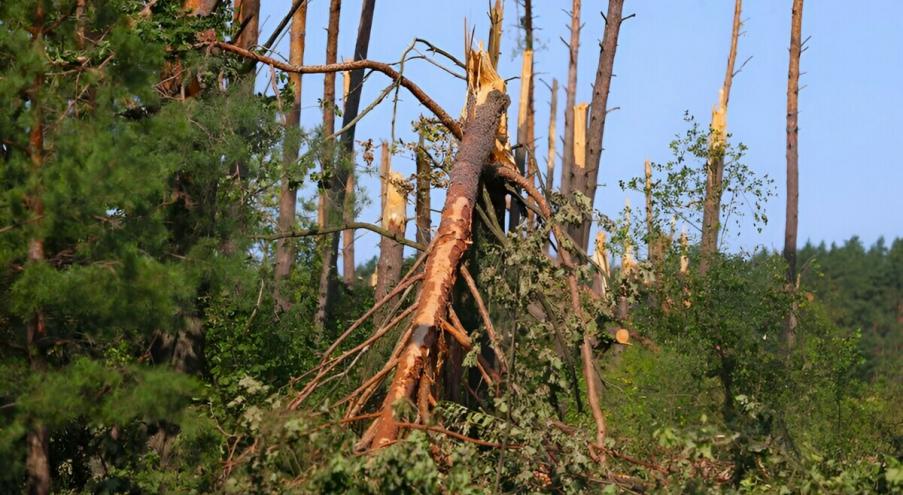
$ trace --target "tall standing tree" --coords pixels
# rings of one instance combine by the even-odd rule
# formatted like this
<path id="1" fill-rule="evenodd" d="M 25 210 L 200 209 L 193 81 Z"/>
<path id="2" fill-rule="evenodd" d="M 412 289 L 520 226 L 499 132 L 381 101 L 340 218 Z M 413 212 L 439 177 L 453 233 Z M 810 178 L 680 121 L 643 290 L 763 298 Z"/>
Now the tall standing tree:
<path id="1" fill-rule="evenodd" d="M 354 209 L 355 205 L 354 190 L 355 177 L 353 153 L 354 149 L 355 127 L 353 121 L 357 119 L 364 80 L 364 68 L 352 70 L 350 74 L 348 95 L 344 103 L 343 128 L 348 127 L 341 137 L 341 150 L 344 156 L 336 170 L 334 189 L 336 196 L 335 204 L 343 209 L 342 220 L 346 225 L 354 222 Z M 354 55 L 354 60 L 363 60 L 367 58 L 375 6 L 375 0 L 364 0 L 362 4 Z M 346 284 L 350 284 L 354 281 L 355 263 L 354 257 L 353 230 L 343 231 L 343 278 Z M 333 236 L 337 247 L 338 232 Z"/>
<path id="2" fill-rule="evenodd" d="M 339 183 L 336 171 L 336 160 L 333 134 L 335 130 L 335 72 L 324 73 L 324 89 L 322 102 L 323 112 L 322 134 L 325 140 L 320 155 L 321 167 L 324 174 L 330 178 L 321 183 L 319 208 L 320 216 L 319 227 L 331 227 L 340 223 L 343 211 L 341 203 L 337 202 L 338 191 L 334 190 L 337 183 L 344 192 L 344 181 Z M 338 233 L 322 239 L 321 252 L 321 271 L 319 281 L 317 307 L 314 324 L 318 330 L 323 331 L 335 297 L 337 278 Z M 337 60 L 337 51 L 341 5 L 341 0 L 331 0 L 328 21 L 325 64 L 335 64 Z"/>
<path id="3" fill-rule="evenodd" d="M 12 460 L 4 456 L 0 492 L 20 492 L 6 484 L 12 477 L 23 481 L 27 493 L 40 494 L 66 490 L 53 476 L 87 468 L 77 459 L 61 458 L 59 449 L 76 435 L 90 439 L 80 446 L 86 459 L 102 458 L 97 446 L 109 440 L 109 427 L 144 423 L 139 449 L 147 448 L 147 431 L 161 420 L 178 424 L 181 410 L 196 392 L 191 377 L 158 368 L 151 369 L 128 357 L 110 359 L 111 353 L 128 345 L 148 349 L 152 335 L 180 333 L 189 323 L 185 316 L 200 313 L 199 288 L 217 285 L 211 273 L 222 269 L 223 256 L 216 256 L 221 234 L 231 234 L 223 223 L 225 204 L 218 211 L 216 196 L 235 196 L 223 179 L 226 163 L 235 163 L 270 143 L 248 143 L 243 130 L 253 127 L 256 136 L 272 136 L 271 113 L 262 116 L 243 94 L 232 107 L 217 93 L 201 104 L 167 93 L 159 75 L 170 67 L 189 68 L 186 55 L 198 26 L 224 31 L 219 19 L 202 20 L 205 3 L 185 3 L 198 17 L 188 17 L 176 9 L 125 2 L 114 8 L 103 2 L 74 2 L 52 9 L 46 0 L 0 3 L 0 82 L 0 254 L 0 332 L 4 341 L 0 381 L 4 398 L 4 447 L 15 446 L 23 458 Z M 135 391 L 152 380 L 165 385 Z M 224 77 L 235 78 L 235 70 L 223 68 Z M 242 106 L 239 124 L 234 107 Z"/>
<path id="4" fill-rule="evenodd" d="M 798 100 L 799 92 L 800 60 L 802 49 L 801 30 L 802 26 L 803 0 L 794 0 L 792 7 L 787 96 L 786 135 L 786 170 L 787 174 L 786 187 L 786 216 L 783 255 L 787 263 L 787 282 L 790 287 L 795 287 L 797 275 L 797 247 L 799 184 L 798 115 L 799 111 Z M 795 317 L 791 312 L 786 327 L 786 341 L 789 347 L 795 344 L 796 323 Z"/>
<path id="5" fill-rule="evenodd" d="M 533 182 L 536 174 L 535 145 L 534 141 L 535 131 L 534 103 L 533 54 L 533 17 L 531 0 L 524 0 L 524 14 L 521 20 L 521 25 L 524 35 L 524 49 L 522 55 L 521 83 L 517 121 L 517 148 L 515 152 L 515 161 L 521 174 L 526 176 L 529 181 Z M 510 225 L 515 226 L 521 222 L 522 210 L 513 203 L 510 212 Z"/>
<path id="6" fill-rule="evenodd" d="M 709 146 L 709 154 L 706 165 L 706 179 L 701 246 L 700 247 L 700 273 L 706 273 L 713 257 L 718 252 L 718 238 L 720 231 L 721 200 L 723 189 L 724 159 L 727 135 L 727 114 L 736 58 L 738 41 L 742 24 L 741 18 L 742 8 L 742 0 L 736 0 L 734 11 L 730 46 L 724 82 L 719 94 L 719 100 L 712 112 L 711 132 Z"/>
<path id="7" fill-rule="evenodd" d="M 608 112 L 608 102 L 619 35 L 621 25 L 624 19 L 622 13 L 624 0 L 609 0 L 607 15 L 603 16 L 605 22 L 594 84 L 586 135 L 586 166 L 578 170 L 572 169 L 572 188 L 588 197 L 592 206 L 595 200 L 606 119 Z M 571 233 L 575 241 L 585 250 L 589 247 L 590 230 L 592 223 L 591 219 L 587 219 Z"/>
<path id="8" fill-rule="evenodd" d="M 302 90 L 302 76 L 298 73 L 290 73 L 289 78 L 292 89 L 293 98 L 291 107 L 285 117 L 286 130 L 283 145 L 283 168 L 280 180 L 280 192 L 278 226 L 279 232 L 284 235 L 292 230 L 295 224 L 297 200 L 297 186 L 292 174 L 292 170 L 297 160 L 300 147 L 300 125 Z M 292 239 L 284 238 L 277 241 L 275 258 L 276 262 L 274 272 L 275 279 L 274 290 L 274 298 L 280 308 L 287 309 L 288 301 L 282 292 L 282 282 L 290 275 L 294 262 L 294 252 Z M 292 65 L 303 65 L 306 31 L 307 1 L 305 0 L 298 7 L 292 15 L 289 45 L 290 47 L 289 60 Z"/>
<path id="9" fill-rule="evenodd" d="M 577 77 L 577 67 L 581 25 L 580 18 L 581 0 L 573 0 L 571 12 L 570 40 L 567 44 L 569 51 L 569 61 L 567 79 L 566 92 L 563 147 L 560 190 L 563 195 L 568 196 L 572 191 L 572 171 L 574 160 L 574 107 L 576 103 Z"/>

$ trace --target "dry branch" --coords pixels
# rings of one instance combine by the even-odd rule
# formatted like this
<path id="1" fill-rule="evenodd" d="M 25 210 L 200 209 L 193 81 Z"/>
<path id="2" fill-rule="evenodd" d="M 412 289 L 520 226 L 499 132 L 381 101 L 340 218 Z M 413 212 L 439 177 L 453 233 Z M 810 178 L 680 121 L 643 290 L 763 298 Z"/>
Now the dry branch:
<path id="1" fill-rule="evenodd" d="M 463 131 L 458 122 L 454 119 L 437 103 L 431 98 L 417 85 L 402 75 L 388 64 L 370 60 L 359 60 L 334 64 L 301 66 L 289 64 L 224 42 L 216 41 L 207 44 L 209 45 L 269 65 L 286 72 L 303 74 L 324 73 L 333 73 L 347 70 L 370 69 L 383 73 L 405 88 L 437 117 L 442 124 L 458 139 L 462 139 Z"/>

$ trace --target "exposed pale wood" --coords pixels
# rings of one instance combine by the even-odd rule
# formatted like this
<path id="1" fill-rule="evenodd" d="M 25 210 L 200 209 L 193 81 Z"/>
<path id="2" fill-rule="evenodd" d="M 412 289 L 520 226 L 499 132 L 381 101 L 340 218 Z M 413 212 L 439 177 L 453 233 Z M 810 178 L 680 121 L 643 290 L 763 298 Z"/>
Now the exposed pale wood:
<path id="1" fill-rule="evenodd" d="M 727 124 L 728 106 L 733 78 L 739 36 L 741 28 L 742 0 L 735 0 L 730 48 L 723 85 L 719 92 L 718 102 L 712 109 L 711 132 L 709 144 L 709 155 L 706 166 L 706 185 L 703 209 L 703 220 L 699 270 L 701 274 L 707 273 L 712 257 L 718 252 L 718 238 L 721 227 L 720 217 L 723 188 L 724 158 L 727 134 Z"/>
<path id="2" fill-rule="evenodd" d="M 357 446 L 358 451 L 382 447 L 395 441 L 400 426 L 394 416 L 394 404 L 400 400 L 412 400 L 429 361 L 436 339 L 440 320 L 444 317 L 459 264 L 471 238 L 471 222 L 481 173 L 495 147 L 501 117 L 509 102 L 504 92 L 504 84 L 495 73 L 485 52 L 468 53 L 468 67 L 475 67 L 472 60 L 478 57 L 480 80 L 469 80 L 468 93 L 473 105 L 467 112 L 464 137 L 459 147 L 450 175 L 449 186 L 438 232 L 424 272 L 424 280 L 413 321 L 414 329 L 401 354 L 397 370 L 381 407 L 381 414 L 370 426 Z M 469 70 L 469 76 L 478 74 Z"/>
<path id="3" fill-rule="evenodd" d="M 560 190 L 563 195 L 568 196 L 572 190 L 572 168 L 574 161 L 574 107 L 576 103 L 577 77 L 577 67 L 581 25 L 580 18 L 581 0 L 572 0 L 569 49 L 569 60 L 566 93 L 564 128 L 564 136 Z"/>

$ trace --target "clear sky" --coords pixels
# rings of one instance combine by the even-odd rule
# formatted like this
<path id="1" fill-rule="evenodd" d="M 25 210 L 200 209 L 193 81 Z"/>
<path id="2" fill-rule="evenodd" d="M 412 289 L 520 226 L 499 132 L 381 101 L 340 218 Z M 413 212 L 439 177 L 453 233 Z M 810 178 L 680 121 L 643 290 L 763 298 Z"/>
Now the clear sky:
<path id="1" fill-rule="evenodd" d="M 899 150 L 903 137 L 903 0 L 879 0 L 857 3 L 841 0 L 807 0 L 804 9 L 803 38 L 811 36 L 801 60 L 799 240 L 839 242 L 857 234 L 867 243 L 903 235 L 903 170 Z M 681 119 L 687 110 L 706 125 L 723 80 L 730 36 L 734 0 L 625 0 L 624 14 L 637 14 L 622 25 L 609 106 L 618 108 L 607 120 L 595 207 L 612 216 L 623 206 L 625 194 L 618 188 L 618 180 L 642 174 L 644 159 L 667 161 L 670 157 L 669 142 L 687 127 Z M 728 121 L 729 133 L 749 147 L 746 165 L 775 179 L 776 195 L 766 207 L 770 221 L 761 234 L 748 227 L 727 240 L 727 249 L 782 248 L 785 207 L 785 112 L 791 0 L 749 0 L 744 3 L 744 32 L 739 42 L 738 63 L 753 56 L 733 83 Z M 414 38 L 420 36 L 462 58 L 465 19 L 482 40 L 488 31 L 487 0 L 377 0 L 368 59 L 394 63 Z M 560 84 L 558 131 L 563 129 L 564 86 L 568 62 L 567 49 L 558 37 L 568 38 L 570 0 L 534 0 L 536 37 L 535 76 L 549 83 L 555 76 Z M 590 100 L 603 26 L 600 12 L 607 8 L 607 1 L 583 0 L 577 102 Z M 464 82 L 419 59 L 406 65 L 405 73 L 453 115 L 460 113 L 465 90 Z M 310 0 L 305 59 L 306 64 L 323 63 L 329 0 Z M 520 75 L 520 59 L 517 44 L 518 9 L 514 0 L 506 0 L 500 73 L 504 79 Z M 339 57 L 352 58 L 360 11 L 360 0 L 342 0 Z M 390 138 L 391 102 L 387 100 L 357 126 L 356 140 Z M 316 103 L 323 93 L 322 75 L 304 75 L 302 126 L 314 128 L 322 117 Z M 537 152 L 543 170 L 546 155 L 549 91 L 539 82 L 535 91 Z M 409 124 L 425 111 L 414 98 L 402 90 L 395 135 L 404 139 L 415 139 Z M 286 13 L 291 1 L 262 0 L 261 39 L 265 39 Z M 378 221 L 378 183 L 374 177 L 360 178 L 372 202 L 362 213 L 360 221 Z M 358 264 L 378 253 L 376 235 L 360 232 L 356 246 Z M 390 81 L 376 73 L 364 85 L 362 107 L 369 103 Z M 411 156 L 397 155 L 392 167 L 405 174 L 414 173 Z M 520 84 L 514 79 L 507 87 L 516 102 Z M 440 192 L 433 196 L 433 208 L 440 209 L 443 197 Z M 276 52 L 287 59 L 286 36 Z M 516 103 L 508 111 L 512 123 L 516 117 Z M 407 236 L 414 238 L 414 227 L 409 223 Z"/>

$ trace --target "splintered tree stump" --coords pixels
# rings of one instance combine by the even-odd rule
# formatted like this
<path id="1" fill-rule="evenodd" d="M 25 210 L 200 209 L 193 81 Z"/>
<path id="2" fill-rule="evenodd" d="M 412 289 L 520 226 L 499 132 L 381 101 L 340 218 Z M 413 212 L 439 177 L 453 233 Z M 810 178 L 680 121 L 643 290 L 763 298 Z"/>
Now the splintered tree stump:
<path id="1" fill-rule="evenodd" d="M 472 229 L 472 216 L 481 175 L 495 146 L 500 120 L 509 103 L 509 98 L 500 90 L 476 93 L 464 126 L 463 138 L 450 174 L 450 181 L 439 227 L 432 250 L 427 260 L 421 290 L 412 322 L 413 330 L 399 358 L 395 375 L 389 387 L 378 416 L 364 434 L 357 446 L 358 450 L 386 446 L 397 438 L 399 427 L 398 421 L 394 416 L 394 405 L 400 401 L 413 401 L 431 357 L 441 321 L 445 319 L 450 296 L 462 257 L 471 243 Z"/>

